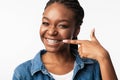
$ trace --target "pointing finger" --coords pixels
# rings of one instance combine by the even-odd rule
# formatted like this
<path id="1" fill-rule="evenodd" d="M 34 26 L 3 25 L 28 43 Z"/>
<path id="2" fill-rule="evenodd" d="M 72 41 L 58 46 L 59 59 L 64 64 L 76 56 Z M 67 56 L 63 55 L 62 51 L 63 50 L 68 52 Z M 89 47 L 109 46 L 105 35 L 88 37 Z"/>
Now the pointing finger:
<path id="1" fill-rule="evenodd" d="M 81 44 L 82 41 L 80 40 L 63 40 L 64 43 L 73 44 Z"/>

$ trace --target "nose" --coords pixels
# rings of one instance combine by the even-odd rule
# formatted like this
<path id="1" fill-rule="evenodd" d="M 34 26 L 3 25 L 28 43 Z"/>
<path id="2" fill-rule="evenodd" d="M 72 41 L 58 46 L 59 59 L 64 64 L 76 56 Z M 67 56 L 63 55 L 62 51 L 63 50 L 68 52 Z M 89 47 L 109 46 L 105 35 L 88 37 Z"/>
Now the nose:
<path id="1" fill-rule="evenodd" d="M 52 36 L 56 36 L 58 33 L 57 29 L 54 27 L 50 27 L 47 32 L 48 34 L 48 35 Z"/>

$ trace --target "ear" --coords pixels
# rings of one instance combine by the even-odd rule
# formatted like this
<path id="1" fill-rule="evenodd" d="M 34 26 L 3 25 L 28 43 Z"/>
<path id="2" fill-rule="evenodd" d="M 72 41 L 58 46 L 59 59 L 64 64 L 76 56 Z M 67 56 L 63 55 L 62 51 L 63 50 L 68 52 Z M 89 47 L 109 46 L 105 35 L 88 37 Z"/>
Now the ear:
<path id="1" fill-rule="evenodd" d="M 79 35 L 80 30 L 80 26 L 78 26 L 75 28 L 74 35 L 72 36 L 77 37 L 78 33 Z"/>

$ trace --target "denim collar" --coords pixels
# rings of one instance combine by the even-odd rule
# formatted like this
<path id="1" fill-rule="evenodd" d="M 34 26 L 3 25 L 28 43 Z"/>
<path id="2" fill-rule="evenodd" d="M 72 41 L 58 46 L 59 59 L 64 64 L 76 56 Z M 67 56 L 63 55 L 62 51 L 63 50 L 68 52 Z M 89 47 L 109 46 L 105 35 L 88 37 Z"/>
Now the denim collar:
<path id="1" fill-rule="evenodd" d="M 41 71 L 45 74 L 50 74 L 47 72 L 47 68 L 46 70 L 45 66 L 42 61 L 41 57 L 45 52 L 46 54 L 46 50 L 42 49 L 44 50 L 39 51 L 37 54 L 31 61 L 32 66 L 31 67 L 31 74 L 33 75 L 38 72 Z M 75 66 L 80 67 L 77 69 L 81 69 L 84 68 L 85 64 L 92 64 L 95 62 L 93 60 L 85 58 L 83 59 L 84 58 L 80 58 L 79 53 L 78 54 L 77 50 L 71 49 L 71 50 L 73 54 L 76 58 L 75 62 Z"/>
<path id="2" fill-rule="evenodd" d="M 41 57 L 45 52 L 46 54 L 46 50 L 43 49 L 42 51 L 41 49 L 31 61 L 32 64 L 31 69 L 31 74 L 33 75 L 37 72 L 41 71 L 45 72 L 45 67 L 42 61 L 42 57 Z"/>

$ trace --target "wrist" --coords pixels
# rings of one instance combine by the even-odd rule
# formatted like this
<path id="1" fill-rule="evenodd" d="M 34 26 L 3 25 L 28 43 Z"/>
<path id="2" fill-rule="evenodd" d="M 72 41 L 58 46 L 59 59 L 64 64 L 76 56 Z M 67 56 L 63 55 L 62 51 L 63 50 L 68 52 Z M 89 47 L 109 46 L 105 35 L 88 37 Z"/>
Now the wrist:
<path id="1" fill-rule="evenodd" d="M 105 61 L 110 60 L 110 56 L 108 52 L 106 51 L 101 54 L 103 55 L 98 56 L 97 61 L 100 63 Z"/>

